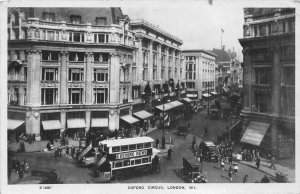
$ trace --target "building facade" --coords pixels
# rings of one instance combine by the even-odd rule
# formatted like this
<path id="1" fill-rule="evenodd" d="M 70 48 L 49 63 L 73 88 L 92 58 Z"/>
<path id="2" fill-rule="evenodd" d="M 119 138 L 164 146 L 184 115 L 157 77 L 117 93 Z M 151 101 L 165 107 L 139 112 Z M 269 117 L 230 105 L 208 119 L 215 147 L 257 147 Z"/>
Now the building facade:
<path id="1" fill-rule="evenodd" d="M 120 129 L 120 117 L 132 114 L 134 104 L 143 103 L 142 92 L 148 80 L 154 86 L 179 75 L 180 71 L 176 66 L 180 64 L 180 53 L 179 47 L 183 42 L 160 29 L 150 27 L 143 22 L 131 23 L 129 17 L 123 14 L 120 8 L 10 8 L 8 18 L 8 129 L 13 130 L 23 124 L 26 134 L 35 134 L 36 139 L 40 140 L 45 134 L 54 133 L 59 136 L 62 132 L 76 133 L 78 132 L 85 133 L 92 129 L 107 129 L 111 132 Z M 164 53 L 172 59 L 164 58 L 165 68 L 172 72 L 161 77 L 161 57 Z M 155 35 L 155 39 L 149 34 L 143 32 L 143 28 Z M 144 53 L 148 53 L 147 57 L 143 57 Z"/>
<path id="2" fill-rule="evenodd" d="M 210 52 L 203 50 L 183 50 L 182 52 L 185 62 L 185 68 L 186 74 L 185 78 L 186 84 L 186 97 L 193 99 L 202 99 L 202 95 L 206 94 L 210 95 L 210 92 L 215 92 L 215 79 L 216 59 L 216 55 Z"/>
<path id="3" fill-rule="evenodd" d="M 254 131 L 262 134 L 266 134 L 261 144 L 257 141 L 257 145 L 265 144 L 264 148 L 276 155 L 283 157 L 293 156 L 295 133 L 295 9 L 290 8 L 270 9 L 250 8 L 244 10 L 245 15 L 244 32 L 244 37 L 239 40 L 243 48 L 244 62 L 243 61 L 244 83 L 244 106 L 242 112 L 243 132 L 252 127 Z M 247 134 L 245 133 L 242 139 L 247 139 Z"/>
<path id="4" fill-rule="evenodd" d="M 228 50 L 228 51 L 225 50 L 225 46 L 224 45 L 222 49 L 214 49 L 210 51 L 216 55 L 216 64 L 217 62 L 216 71 L 216 90 L 219 94 L 223 92 L 223 88 L 227 91 L 231 85 L 240 85 L 241 87 L 242 81 L 242 74 L 243 76 L 241 64 L 237 58 L 237 55 L 235 51 Z"/>

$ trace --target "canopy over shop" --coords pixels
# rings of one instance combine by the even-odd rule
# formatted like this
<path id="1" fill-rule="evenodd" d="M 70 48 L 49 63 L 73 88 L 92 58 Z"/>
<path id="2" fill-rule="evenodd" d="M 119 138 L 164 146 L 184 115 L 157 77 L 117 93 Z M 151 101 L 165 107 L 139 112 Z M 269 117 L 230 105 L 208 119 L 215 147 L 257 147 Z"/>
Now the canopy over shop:
<path id="1" fill-rule="evenodd" d="M 10 131 L 13 131 L 17 128 L 21 126 L 21 125 L 25 123 L 25 121 L 21 120 L 16 120 L 8 119 L 7 125 L 7 129 Z"/>
<path id="2" fill-rule="evenodd" d="M 86 124 L 84 119 L 80 118 L 76 118 L 74 119 L 68 119 L 67 121 L 68 133 L 67 131 L 69 138 L 70 136 L 74 138 L 80 137 L 83 137 L 85 132 Z"/>
<path id="3" fill-rule="evenodd" d="M 139 111 L 132 114 L 140 119 L 144 120 L 149 118 L 153 116 L 154 115 L 144 110 L 141 111 Z"/>
<path id="4" fill-rule="evenodd" d="M 243 136 L 241 140 L 242 143 L 245 143 L 250 144 L 256 146 L 260 146 L 261 143 L 267 131 L 270 126 L 271 125 L 267 123 L 257 122 L 251 121 L 251 122 L 248 126 L 246 131 Z"/>
<path id="5" fill-rule="evenodd" d="M 16 120 L 8 119 L 7 125 L 8 133 L 8 137 L 9 141 L 13 141 L 17 139 L 17 135 L 18 136 L 23 132 L 25 132 L 25 127 L 22 128 L 22 126 L 24 126 L 25 121 L 21 120 Z"/>
<path id="6" fill-rule="evenodd" d="M 157 106 L 155 107 L 158 109 L 164 112 L 168 111 L 172 109 L 180 106 L 184 104 L 178 101 L 174 101 L 172 102 L 171 102 Z"/>

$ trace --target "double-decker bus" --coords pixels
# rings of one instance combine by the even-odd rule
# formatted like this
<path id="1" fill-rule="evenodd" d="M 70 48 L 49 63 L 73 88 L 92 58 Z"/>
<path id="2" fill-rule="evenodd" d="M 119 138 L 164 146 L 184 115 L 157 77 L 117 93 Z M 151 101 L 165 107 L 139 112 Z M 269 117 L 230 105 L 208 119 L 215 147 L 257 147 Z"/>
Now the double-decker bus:
<path id="1" fill-rule="evenodd" d="M 120 175 L 126 175 L 133 174 L 137 171 L 145 171 L 150 172 L 154 170 L 153 168 L 159 167 L 158 157 L 156 156 L 159 150 L 153 147 L 154 141 L 151 137 L 136 137 L 134 138 L 114 139 L 108 140 L 104 140 L 98 143 L 102 146 L 104 150 L 104 156 L 97 162 L 96 167 L 97 171 L 109 173 L 109 178 L 117 177 Z"/>

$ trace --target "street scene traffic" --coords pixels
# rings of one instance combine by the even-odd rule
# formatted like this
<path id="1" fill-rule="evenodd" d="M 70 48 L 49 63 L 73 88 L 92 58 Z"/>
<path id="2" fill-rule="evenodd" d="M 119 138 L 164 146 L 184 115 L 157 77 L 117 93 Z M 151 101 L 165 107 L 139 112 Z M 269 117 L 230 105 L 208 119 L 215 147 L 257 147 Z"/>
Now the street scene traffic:
<path id="1" fill-rule="evenodd" d="M 210 45 L 193 45 L 191 40 L 181 30 L 177 31 L 184 39 L 173 36 L 170 28 L 166 32 L 163 23 L 167 26 L 172 22 L 164 19 L 161 23 L 153 24 L 143 18 L 158 22 L 153 16 L 155 12 L 136 10 L 132 8 L 106 7 L 83 8 L 67 7 L 8 7 L 8 65 L 7 146 L 7 185 L 34 184 L 110 184 L 133 183 L 186 183 L 191 184 L 230 183 L 295 183 L 295 29 L 295 8 L 239 8 L 237 12 L 239 17 L 229 18 L 228 21 L 239 20 L 239 36 L 228 34 L 233 27 L 224 25 L 219 28 L 221 20 L 205 22 L 205 26 L 222 39 Z M 191 8 L 191 13 L 199 14 L 196 8 Z M 201 27 L 208 38 L 209 34 Z"/>

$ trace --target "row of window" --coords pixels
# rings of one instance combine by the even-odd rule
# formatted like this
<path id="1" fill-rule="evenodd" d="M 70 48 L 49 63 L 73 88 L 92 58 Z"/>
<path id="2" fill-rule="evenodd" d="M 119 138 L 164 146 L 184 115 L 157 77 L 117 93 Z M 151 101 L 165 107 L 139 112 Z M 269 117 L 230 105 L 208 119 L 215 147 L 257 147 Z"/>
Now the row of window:
<path id="1" fill-rule="evenodd" d="M 118 168 L 122 167 L 131 166 L 143 164 L 150 163 L 151 161 L 151 156 L 149 156 L 147 157 L 135 159 L 131 159 L 130 161 L 130 159 L 118 161 L 113 162 L 112 167 L 113 168 Z"/>
<path id="2" fill-rule="evenodd" d="M 143 149 L 150 148 L 152 147 L 152 143 L 150 142 L 146 142 L 148 143 L 133 144 L 129 145 L 117 146 L 112 147 L 112 153 L 121 152 L 136 150 Z"/>
<path id="3" fill-rule="evenodd" d="M 42 51 L 42 60 L 45 61 L 56 61 L 60 60 L 59 57 L 59 52 L 51 51 Z M 78 61 L 84 62 L 85 60 L 85 53 L 81 52 L 69 52 L 69 61 L 75 62 Z M 109 53 L 94 53 L 94 61 L 97 62 L 108 62 L 110 58 L 110 57 Z"/>
<path id="4" fill-rule="evenodd" d="M 49 12 L 43 12 L 42 17 L 42 19 L 49 22 L 53 22 L 56 21 L 55 13 Z M 79 15 L 70 15 L 69 20 L 70 18 L 70 23 L 75 24 L 81 24 L 82 22 L 82 17 Z M 107 18 L 105 17 L 96 17 L 95 20 L 95 25 L 100 25 L 98 26 L 107 25 Z"/>

